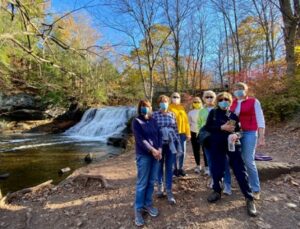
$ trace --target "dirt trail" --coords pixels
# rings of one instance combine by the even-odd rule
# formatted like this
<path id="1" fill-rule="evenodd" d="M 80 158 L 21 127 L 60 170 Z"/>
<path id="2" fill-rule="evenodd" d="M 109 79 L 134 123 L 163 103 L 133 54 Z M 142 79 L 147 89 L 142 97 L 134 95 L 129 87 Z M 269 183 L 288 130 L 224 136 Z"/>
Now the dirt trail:
<path id="1" fill-rule="evenodd" d="M 133 213 L 134 188 L 136 171 L 134 159 L 134 151 L 131 150 L 119 156 L 100 163 L 79 169 L 73 175 L 86 173 L 104 176 L 111 187 L 103 188 L 100 182 L 90 180 L 84 188 L 82 182 L 64 182 L 60 185 L 42 190 L 34 194 L 26 194 L 20 199 L 15 200 L 10 204 L 0 206 L 0 228 L 10 228 L 14 229 L 25 228 L 35 229 L 60 228 L 134 228 Z M 274 180 L 262 183 L 262 199 L 256 203 L 260 215 L 256 218 L 247 217 L 244 200 L 234 180 L 232 196 L 222 196 L 222 200 L 216 204 L 208 204 L 206 198 L 210 191 L 207 187 L 208 177 L 203 175 L 197 175 L 193 173 L 194 162 L 191 151 L 191 147 L 189 145 L 186 165 L 188 176 L 174 181 L 174 192 L 177 202 L 176 206 L 170 206 L 165 199 L 155 199 L 155 204 L 160 210 L 160 217 L 153 219 L 146 216 L 146 228 L 283 228 L 300 228 L 300 173 L 295 173 L 288 175 L 284 175 Z M 299 163 L 299 151 L 300 147 L 299 138 L 299 132 L 289 133 L 289 139 L 285 140 L 284 133 L 275 130 L 268 133 L 266 147 L 261 149 L 273 157 L 275 161 L 281 161 Z"/>

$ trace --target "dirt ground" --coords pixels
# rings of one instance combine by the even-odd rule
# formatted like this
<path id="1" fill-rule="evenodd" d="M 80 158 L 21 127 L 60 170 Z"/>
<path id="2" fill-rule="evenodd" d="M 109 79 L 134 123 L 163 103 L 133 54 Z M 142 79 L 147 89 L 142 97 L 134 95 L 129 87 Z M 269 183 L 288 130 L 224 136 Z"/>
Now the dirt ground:
<path id="1" fill-rule="evenodd" d="M 35 229 L 60 228 L 134 228 L 134 221 L 133 206 L 136 170 L 133 149 L 117 157 L 111 158 L 98 164 L 93 164 L 75 171 L 72 176 L 85 173 L 104 176 L 108 182 L 109 187 L 104 188 L 99 181 L 89 180 L 84 187 L 83 182 L 63 182 L 59 185 L 46 188 L 31 194 L 26 194 L 19 198 L 15 199 L 8 205 L 2 203 L 0 207 L 0 228 L 10 228 L 14 229 L 25 228 Z M 188 152 L 185 165 L 188 173 L 188 177 L 178 178 L 174 181 L 174 192 L 177 203 L 174 207 L 169 205 L 166 199 L 155 199 L 155 205 L 160 209 L 160 215 L 156 218 L 145 217 L 146 221 L 146 228 L 260 228 L 300 228 L 300 173 L 288 174 L 266 182 L 262 182 L 262 199 L 256 202 L 259 216 L 255 218 L 248 217 L 245 206 L 245 201 L 238 188 L 236 182 L 233 183 L 233 194 L 229 196 L 222 196 L 221 201 L 215 204 L 209 204 L 206 199 L 210 191 L 207 187 L 208 177 L 202 174 L 197 176 L 193 171 L 194 162 L 189 142 Z M 273 157 L 275 161 L 279 161 L 300 164 L 300 155 L 299 130 L 274 130 L 268 130 L 266 146 L 257 150 Z"/>

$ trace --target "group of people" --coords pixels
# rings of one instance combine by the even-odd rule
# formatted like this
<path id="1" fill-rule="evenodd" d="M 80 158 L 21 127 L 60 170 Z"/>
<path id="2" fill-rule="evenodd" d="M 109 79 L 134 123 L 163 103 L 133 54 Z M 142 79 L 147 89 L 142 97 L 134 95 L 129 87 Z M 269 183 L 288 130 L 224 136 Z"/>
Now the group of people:
<path id="1" fill-rule="evenodd" d="M 260 184 L 255 161 L 255 150 L 258 145 L 264 145 L 264 137 L 265 123 L 262 109 L 260 103 L 256 98 L 248 96 L 248 86 L 244 83 L 236 83 L 233 92 L 235 99 L 229 92 L 222 92 L 217 95 L 212 91 L 204 91 L 203 96 L 203 104 L 199 97 L 193 97 L 192 108 L 187 114 L 181 102 L 180 94 L 176 92 L 171 95 L 171 102 L 168 96 L 164 95 L 159 96 L 158 101 L 159 110 L 153 112 L 151 104 L 148 100 L 141 100 L 138 105 L 137 114 L 132 123 L 132 127 L 135 139 L 137 174 L 135 204 L 135 225 L 140 226 L 144 225 L 143 213 L 145 212 L 154 217 L 158 216 L 159 212 L 153 205 L 153 196 L 155 184 L 157 185 L 157 198 L 167 197 L 169 204 L 177 204 L 172 191 L 173 176 L 185 176 L 184 161 L 186 154 L 186 142 L 191 140 L 196 166 L 194 172 L 199 174 L 202 169 L 200 165 L 200 152 L 202 147 L 204 162 L 204 173 L 212 177 L 210 186 L 213 190 L 206 200 L 211 203 L 218 201 L 223 193 L 231 196 L 231 183 L 230 166 L 246 200 L 247 211 L 250 216 L 257 216 L 254 200 L 260 199 Z"/>

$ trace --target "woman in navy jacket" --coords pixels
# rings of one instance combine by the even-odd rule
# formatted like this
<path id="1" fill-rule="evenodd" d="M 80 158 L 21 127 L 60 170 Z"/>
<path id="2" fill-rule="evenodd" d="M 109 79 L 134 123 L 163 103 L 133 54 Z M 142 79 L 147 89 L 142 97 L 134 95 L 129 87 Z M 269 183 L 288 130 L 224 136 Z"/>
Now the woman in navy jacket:
<path id="1" fill-rule="evenodd" d="M 154 189 L 154 185 L 157 179 L 158 169 L 159 165 L 159 161 L 161 158 L 162 142 L 159 129 L 155 119 L 150 116 L 152 110 L 150 102 L 146 100 L 141 100 L 138 105 L 138 116 L 133 120 L 132 125 L 133 132 L 135 139 L 136 156 L 137 174 L 136 188 L 135 205 L 135 223 L 138 227 L 144 225 L 144 220 L 142 215 L 143 211 L 147 212 L 150 216 L 154 217 L 158 216 L 158 209 L 153 206 L 153 201 L 152 197 Z"/>

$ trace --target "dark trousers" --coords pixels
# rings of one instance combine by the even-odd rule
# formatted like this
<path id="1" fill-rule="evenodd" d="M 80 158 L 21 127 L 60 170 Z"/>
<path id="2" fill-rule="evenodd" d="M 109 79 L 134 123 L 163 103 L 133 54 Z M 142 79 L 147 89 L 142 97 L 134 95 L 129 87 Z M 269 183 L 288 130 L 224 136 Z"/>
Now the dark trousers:
<path id="1" fill-rule="evenodd" d="M 197 133 L 193 132 L 191 132 L 191 140 L 192 148 L 194 156 L 195 161 L 198 166 L 200 165 L 200 144 L 198 140 L 197 139 Z"/>
<path id="2" fill-rule="evenodd" d="M 221 193 L 220 183 L 223 177 L 224 177 L 225 167 L 226 154 L 228 155 L 229 163 L 237 180 L 237 181 L 244 196 L 248 199 L 253 200 L 252 190 L 251 190 L 248 179 L 248 175 L 247 175 L 244 163 L 241 156 L 241 150 L 240 146 L 236 146 L 236 152 L 231 152 L 227 150 L 227 144 L 216 144 L 211 146 L 210 152 L 211 158 L 211 166 L 213 182 L 213 190 L 219 193 Z"/>

